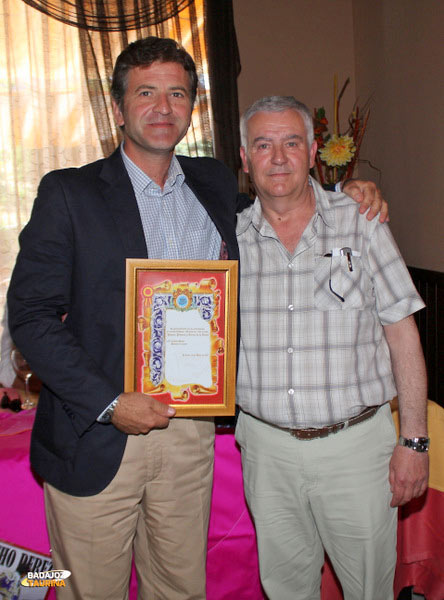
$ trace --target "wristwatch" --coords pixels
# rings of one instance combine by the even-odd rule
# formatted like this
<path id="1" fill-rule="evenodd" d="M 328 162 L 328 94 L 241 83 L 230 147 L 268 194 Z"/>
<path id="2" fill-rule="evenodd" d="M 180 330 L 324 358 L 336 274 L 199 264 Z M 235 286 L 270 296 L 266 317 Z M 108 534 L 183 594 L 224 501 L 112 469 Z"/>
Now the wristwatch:
<path id="1" fill-rule="evenodd" d="M 430 438 L 426 437 L 416 437 L 409 439 L 405 438 L 401 435 L 399 436 L 398 445 L 399 445 L 411 448 L 411 449 L 421 453 L 428 452 L 430 443 Z"/>
<path id="2" fill-rule="evenodd" d="M 119 396 L 109 405 L 105 412 L 101 415 L 100 420 L 100 422 L 105 424 L 110 423 L 119 400 L 120 396 Z"/>

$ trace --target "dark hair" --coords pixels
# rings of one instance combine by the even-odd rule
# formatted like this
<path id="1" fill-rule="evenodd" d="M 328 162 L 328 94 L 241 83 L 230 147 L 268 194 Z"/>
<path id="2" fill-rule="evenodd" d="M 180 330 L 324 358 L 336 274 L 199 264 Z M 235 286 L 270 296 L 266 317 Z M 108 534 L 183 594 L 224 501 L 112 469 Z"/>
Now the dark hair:
<path id="1" fill-rule="evenodd" d="M 190 82 L 190 93 L 192 105 L 194 102 L 197 91 L 197 76 L 195 64 L 191 56 L 173 39 L 150 36 L 131 43 L 124 49 L 118 57 L 114 68 L 111 89 L 111 94 L 118 106 L 122 109 L 123 99 L 127 89 L 127 78 L 129 71 L 133 68 L 141 66 L 150 66 L 154 61 L 165 62 L 172 62 L 181 64 L 188 74 Z"/>

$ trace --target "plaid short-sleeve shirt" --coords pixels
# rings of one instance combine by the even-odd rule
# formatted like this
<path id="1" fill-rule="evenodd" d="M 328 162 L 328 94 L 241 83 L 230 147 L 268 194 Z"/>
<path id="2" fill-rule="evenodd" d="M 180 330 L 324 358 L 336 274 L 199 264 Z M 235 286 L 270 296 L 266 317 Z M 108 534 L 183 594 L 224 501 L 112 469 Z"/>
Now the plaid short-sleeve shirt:
<path id="1" fill-rule="evenodd" d="M 383 330 L 384 325 L 397 322 L 425 306 L 413 285 L 407 269 L 387 225 L 368 220 L 360 214 L 358 205 L 345 194 L 325 192 L 317 182 L 312 180 L 316 201 L 316 209 L 293 254 L 289 253 L 262 214 L 259 199 L 239 215 L 237 230 L 241 261 L 240 300 L 242 325 L 237 395 L 237 400 L 242 409 L 265 421 L 283 427 L 321 427 L 359 414 L 365 407 L 384 403 L 396 395 L 388 347 Z"/>

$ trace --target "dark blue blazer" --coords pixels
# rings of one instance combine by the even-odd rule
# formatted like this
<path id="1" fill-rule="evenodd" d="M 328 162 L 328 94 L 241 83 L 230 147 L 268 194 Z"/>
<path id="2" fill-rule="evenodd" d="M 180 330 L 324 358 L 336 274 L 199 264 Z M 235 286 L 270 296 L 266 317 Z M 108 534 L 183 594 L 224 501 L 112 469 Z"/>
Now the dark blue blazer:
<path id="1" fill-rule="evenodd" d="M 82 167 L 51 172 L 42 179 L 30 220 L 20 235 L 20 250 L 8 293 L 9 324 L 13 339 L 43 383 L 31 443 L 31 463 L 36 472 L 56 488 L 73 495 L 92 495 L 104 489 L 118 471 L 127 437 L 111 425 L 97 424 L 96 417 L 123 390 L 124 368 L 125 258 L 147 258 L 147 252 L 142 225 L 133 189 L 118 149 L 110 157 Z M 239 258 L 235 232 L 235 217 L 237 197 L 237 183 L 230 170 L 214 159 L 178 157 L 188 185 L 209 214 L 226 244 L 229 259 Z M 66 321 L 62 324 L 61 317 L 67 313 Z"/>

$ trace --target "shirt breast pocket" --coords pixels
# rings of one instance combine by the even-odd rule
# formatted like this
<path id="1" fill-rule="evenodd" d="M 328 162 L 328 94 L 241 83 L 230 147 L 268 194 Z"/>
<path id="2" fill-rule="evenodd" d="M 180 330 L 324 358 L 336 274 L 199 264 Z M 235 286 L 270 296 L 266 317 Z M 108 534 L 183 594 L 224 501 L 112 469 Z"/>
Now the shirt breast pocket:
<path id="1" fill-rule="evenodd" d="M 372 294 L 371 281 L 364 268 L 360 256 L 341 256 L 319 256 L 315 258 L 314 281 L 314 306 L 319 310 L 340 310 L 355 309 L 362 310 L 369 305 Z"/>

